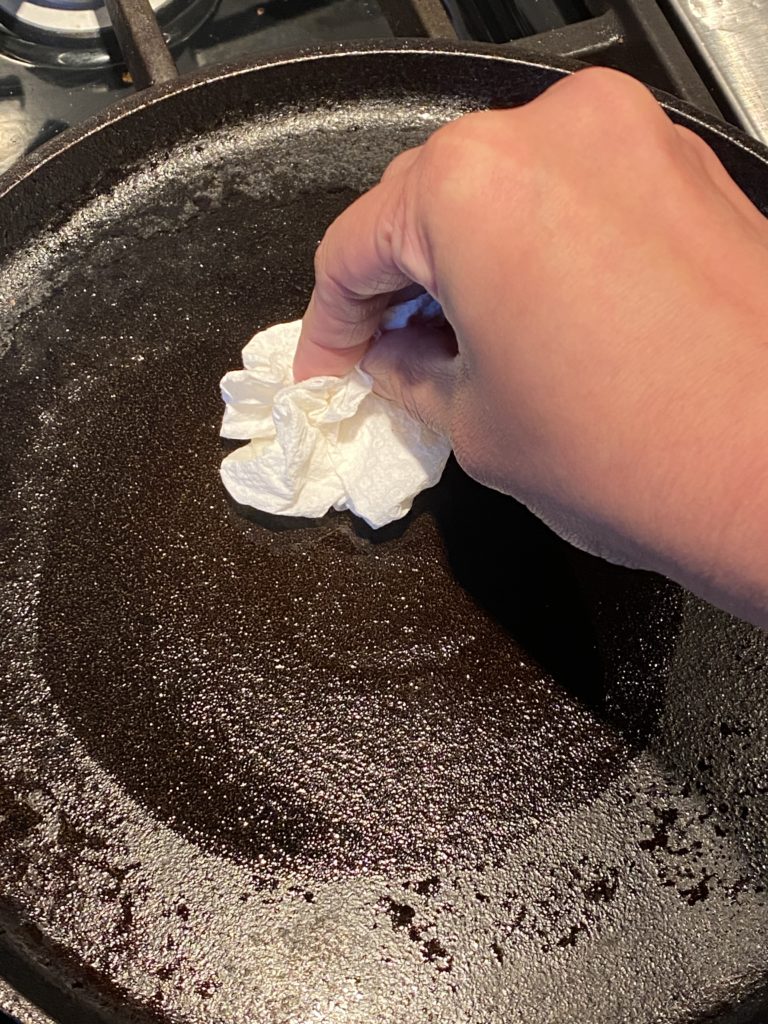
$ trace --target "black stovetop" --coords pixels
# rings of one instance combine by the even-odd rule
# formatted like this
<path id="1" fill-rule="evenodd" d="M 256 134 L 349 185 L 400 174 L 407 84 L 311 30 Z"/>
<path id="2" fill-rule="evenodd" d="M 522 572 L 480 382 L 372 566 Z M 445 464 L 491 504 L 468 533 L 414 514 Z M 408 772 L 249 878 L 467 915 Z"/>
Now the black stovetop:
<path id="1" fill-rule="evenodd" d="M 263 52 L 287 50 L 313 43 L 401 36 L 456 38 L 520 47 L 549 56 L 568 56 L 617 67 L 710 111 L 728 116 L 725 104 L 706 86 L 655 0 L 446 0 L 447 11 L 435 0 L 280 0 L 154 0 L 181 73 Z M 89 42 L 52 33 L 30 32 L 23 13 L 57 4 L 72 8 L 101 4 L 101 0 L 0 0 L 0 172 L 50 137 L 132 91 L 130 76 L 123 70 L 115 40 L 107 30 Z"/>

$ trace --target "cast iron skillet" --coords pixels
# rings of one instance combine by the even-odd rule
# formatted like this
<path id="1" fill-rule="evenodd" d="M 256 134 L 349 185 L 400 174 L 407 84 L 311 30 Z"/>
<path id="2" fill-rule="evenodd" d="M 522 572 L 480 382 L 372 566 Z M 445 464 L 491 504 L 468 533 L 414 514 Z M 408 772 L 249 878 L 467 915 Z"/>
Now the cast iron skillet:
<path id="1" fill-rule="evenodd" d="M 406 43 L 342 48 L 224 69 L 143 94 L 55 143 L 0 184 L 0 230 L 8 253 L 0 281 L 3 563 L 2 580 L 4 687 L 0 701 L 0 903 L 5 976 L 61 1021 L 392 1022 L 743 1021 L 766 1010 L 768 815 L 766 637 L 654 576 L 617 569 L 567 548 L 513 501 L 471 483 L 454 464 L 405 522 L 374 535 L 345 515 L 290 526 L 230 506 L 218 482 L 218 380 L 255 329 L 299 315 L 310 291 L 312 250 L 332 217 L 374 180 L 394 154 L 465 110 L 527 101 L 565 70 L 492 52 Z M 764 210 L 768 199 L 767 153 L 736 132 L 667 99 L 669 114 L 711 142 L 737 181 Z"/>

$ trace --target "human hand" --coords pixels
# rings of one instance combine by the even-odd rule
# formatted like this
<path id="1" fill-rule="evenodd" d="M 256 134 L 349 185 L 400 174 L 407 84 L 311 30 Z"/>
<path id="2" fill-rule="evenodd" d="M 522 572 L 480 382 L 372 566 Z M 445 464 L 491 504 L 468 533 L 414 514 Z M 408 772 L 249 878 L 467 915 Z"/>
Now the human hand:
<path id="1" fill-rule="evenodd" d="M 296 378 L 345 372 L 362 358 L 377 391 L 450 436 L 458 460 L 471 476 L 520 499 L 569 540 L 616 561 L 656 569 L 744 616 L 768 625 L 768 396 L 768 223 L 731 180 L 711 150 L 696 135 L 671 123 L 645 87 L 618 73 L 594 68 L 566 78 L 524 108 L 468 115 L 436 132 L 423 146 L 398 156 L 377 186 L 356 202 L 330 227 L 316 255 L 316 283 L 295 361 Z M 415 281 L 441 302 L 453 334 L 408 329 L 368 346 L 392 292 Z"/>

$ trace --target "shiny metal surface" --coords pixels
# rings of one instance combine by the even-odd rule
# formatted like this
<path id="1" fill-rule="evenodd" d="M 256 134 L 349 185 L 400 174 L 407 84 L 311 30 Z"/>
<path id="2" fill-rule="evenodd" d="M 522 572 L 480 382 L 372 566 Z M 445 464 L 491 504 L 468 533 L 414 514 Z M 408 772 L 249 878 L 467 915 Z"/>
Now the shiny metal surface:
<path id="1" fill-rule="evenodd" d="M 705 62 L 712 76 L 724 93 L 743 128 L 761 141 L 768 142 L 768 0 L 670 0 L 670 4 Z"/>

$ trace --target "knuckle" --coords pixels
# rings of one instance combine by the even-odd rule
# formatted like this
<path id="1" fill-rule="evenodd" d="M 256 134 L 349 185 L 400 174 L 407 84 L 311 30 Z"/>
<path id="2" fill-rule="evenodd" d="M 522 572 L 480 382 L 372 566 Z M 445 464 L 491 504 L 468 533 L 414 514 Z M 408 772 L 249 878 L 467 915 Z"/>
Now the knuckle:
<path id="1" fill-rule="evenodd" d="M 554 118 L 562 126 L 564 144 L 592 158 L 599 153 L 601 161 L 618 161 L 624 166 L 656 168 L 660 159 L 666 161 L 678 143 L 672 123 L 647 87 L 626 74 L 611 69 L 594 67 L 579 71 L 555 85 L 558 108 Z"/>
<path id="2" fill-rule="evenodd" d="M 683 146 L 709 168 L 719 168 L 722 166 L 719 159 L 712 148 L 695 132 L 686 126 L 676 125 L 674 127 L 678 140 L 682 142 Z"/>
<path id="3" fill-rule="evenodd" d="M 334 300 L 336 304 L 342 304 L 347 311 L 358 301 L 358 297 L 352 292 L 346 282 L 346 276 L 344 268 L 334 256 L 334 250 L 329 231 L 317 247 L 314 258 L 315 290 L 323 299 Z"/>
<path id="4" fill-rule="evenodd" d="M 365 322 L 369 313 L 366 303 L 352 293 L 342 277 L 328 260 L 327 253 L 322 243 L 315 254 L 315 285 L 313 293 L 313 302 L 339 326 L 348 329 L 351 336 L 355 336 L 360 325 Z"/>
<path id="5" fill-rule="evenodd" d="M 429 159 L 447 162 L 453 160 L 464 161 L 472 152 L 476 145 L 495 140 L 497 134 L 498 120 L 501 115 L 497 112 L 485 111 L 477 111 L 463 116 L 444 125 L 432 134 L 424 145 L 425 156 Z"/>
<path id="6" fill-rule="evenodd" d="M 428 202 L 443 210 L 450 208 L 460 210 L 468 206 L 474 207 L 479 197 L 485 194 L 498 173 L 502 153 L 505 162 L 514 157 L 514 138 L 502 137 L 499 130 L 499 113 L 480 112 L 467 115 L 446 125 L 433 134 L 425 145 L 422 168 L 422 192 Z"/>
<path id="7" fill-rule="evenodd" d="M 327 233 L 321 240 L 316 249 L 313 260 L 314 272 L 316 281 L 322 281 L 326 275 L 329 259 L 329 246 Z"/>
<path id="8" fill-rule="evenodd" d="M 623 105 L 637 105 L 654 101 L 649 90 L 636 79 L 622 72 L 607 67 L 590 67 L 576 72 L 567 80 L 571 91 L 592 100 L 599 100 L 605 103 L 615 103 Z"/>
<path id="9" fill-rule="evenodd" d="M 463 166 L 467 155 L 467 142 L 463 127 L 458 122 L 449 124 L 441 128 L 430 137 L 424 146 L 422 167 L 430 186 L 438 185 L 445 180 L 446 176 L 454 174 L 457 168 Z"/>
<path id="10" fill-rule="evenodd" d="M 610 130 L 625 133 L 628 123 L 636 124 L 640 122 L 644 131 L 665 124 L 667 120 L 661 108 L 647 87 L 632 77 L 616 70 L 600 67 L 593 67 L 576 72 L 563 82 L 562 95 L 564 100 L 577 109 L 581 119 L 599 125 L 601 130 Z"/>
<path id="11" fill-rule="evenodd" d="M 393 158 L 385 169 L 381 179 L 383 181 L 387 181 L 408 169 L 418 159 L 420 147 L 414 147 L 403 151 Z"/>

